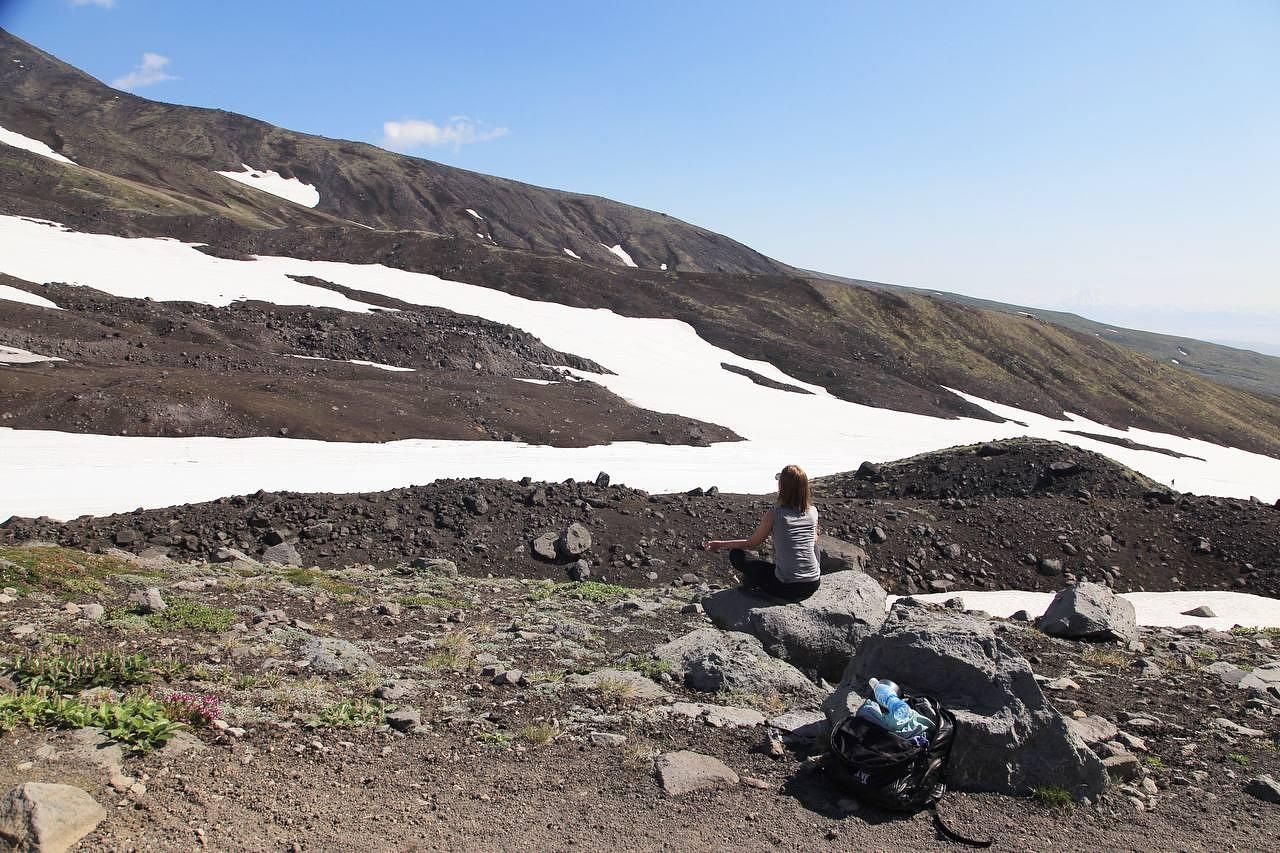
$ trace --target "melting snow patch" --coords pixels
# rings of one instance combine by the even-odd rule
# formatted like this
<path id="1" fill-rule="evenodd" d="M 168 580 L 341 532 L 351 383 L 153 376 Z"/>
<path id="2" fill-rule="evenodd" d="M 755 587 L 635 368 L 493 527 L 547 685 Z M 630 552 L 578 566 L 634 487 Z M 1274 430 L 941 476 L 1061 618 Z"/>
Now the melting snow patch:
<path id="1" fill-rule="evenodd" d="M 1180 362 L 1176 359 L 1170 359 L 1170 362 L 1175 365 L 1180 365 Z"/>
<path id="2" fill-rule="evenodd" d="M 665 271 L 667 270 L 667 264 L 663 262 L 660 266 L 660 270 Z"/>
<path id="3" fill-rule="evenodd" d="M 0 284 L 0 300 L 4 300 L 60 310 L 56 304 L 45 298 L 8 285 Z"/>
<path id="4" fill-rule="evenodd" d="M 483 217 L 477 212 L 473 209 L 467 208 L 466 212 L 477 220 L 483 220 Z"/>
<path id="5" fill-rule="evenodd" d="M 531 378 L 514 377 L 515 381 L 538 385 L 543 385 L 560 384 L 555 381 Z"/>
<path id="6" fill-rule="evenodd" d="M 572 250 L 568 248 L 564 248 L 563 250 L 565 254 L 575 259 L 581 260 L 580 256 L 578 255 Z"/>
<path id="7" fill-rule="evenodd" d="M 620 244 L 610 247 L 600 242 L 600 245 L 619 258 L 627 267 L 637 267 L 638 265 L 634 262 L 629 254 L 624 250 Z"/>
<path id="8" fill-rule="evenodd" d="M 21 349 L 0 345 L 0 364 L 31 364 L 66 361 L 61 358 L 40 355 Z"/>
<path id="9" fill-rule="evenodd" d="M 1187 350 L 1181 347 L 1177 347 L 1178 351 L 1182 356 L 1188 356 L 1191 354 Z"/>
<path id="10" fill-rule="evenodd" d="M 13 131 L 0 127 L 0 143 L 25 150 L 62 163 L 75 165 L 74 161 L 54 151 L 46 144 Z"/>
<path id="11" fill-rule="evenodd" d="M 387 371 L 396 372 L 415 372 L 417 369 L 390 365 L 364 360 L 355 359 L 341 360 L 297 354 L 289 354 L 289 357 L 307 360 L 330 361 L 336 362 L 341 361 L 352 364 L 371 367 Z"/>
<path id="12" fill-rule="evenodd" d="M 295 178 L 285 178 L 275 171 L 255 169 L 242 163 L 243 172 L 217 171 L 216 173 L 232 180 L 309 208 L 315 208 L 320 200 L 319 191 L 312 185 L 306 184 Z"/>
<path id="13" fill-rule="evenodd" d="M 1134 604 L 1138 625 L 1154 627 L 1179 627 L 1190 625 L 1224 631 L 1236 626 L 1264 628 L 1280 626 L 1280 600 L 1250 594 L 1224 591 L 1127 592 L 1119 596 Z M 937 604 L 958 596 L 963 601 L 965 608 L 984 611 L 994 616 L 1006 618 L 1019 610 L 1026 610 L 1033 618 L 1043 614 L 1053 597 L 1053 593 L 1010 591 L 963 591 L 957 592 L 916 595 L 910 597 Z M 1184 612 L 1205 604 L 1217 613 L 1230 613 L 1230 617 L 1212 617 L 1206 618 L 1186 616 Z M 900 596 L 888 596 L 889 606 Z"/>

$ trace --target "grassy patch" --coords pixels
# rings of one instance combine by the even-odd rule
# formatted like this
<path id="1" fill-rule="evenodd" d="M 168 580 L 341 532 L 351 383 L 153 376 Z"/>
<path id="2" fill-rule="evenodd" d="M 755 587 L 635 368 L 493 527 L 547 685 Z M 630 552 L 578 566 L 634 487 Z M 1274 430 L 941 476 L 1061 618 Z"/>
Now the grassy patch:
<path id="1" fill-rule="evenodd" d="M 658 680 L 661 675 L 671 673 L 671 667 L 668 661 L 632 655 L 626 658 L 620 665 L 620 667 L 638 672 L 653 680 Z"/>
<path id="2" fill-rule="evenodd" d="M 559 729 L 554 725 L 543 723 L 526 725 L 517 732 L 520 738 L 535 746 L 543 746 L 553 741 L 559 733 Z"/>
<path id="3" fill-rule="evenodd" d="M 143 617 L 149 626 L 158 631 L 175 631 L 185 629 L 218 633 L 226 632 L 235 621 L 235 614 L 232 610 L 207 605 L 187 599 L 176 599 L 169 601 L 167 609 L 159 612 L 148 614 Z"/>
<path id="4" fill-rule="evenodd" d="M 1144 759 L 1144 763 L 1148 766 L 1155 769 L 1164 769 L 1166 766 L 1161 757 L 1153 755 L 1149 755 Z"/>
<path id="5" fill-rule="evenodd" d="M 1250 762 L 1249 757 L 1241 753 L 1231 753 L 1226 757 L 1231 761 L 1241 766 L 1248 766 Z"/>
<path id="6" fill-rule="evenodd" d="M 20 656 L 4 667 L 5 672 L 22 688 L 29 691 L 47 689 L 61 693 L 77 691 L 97 687 L 120 687 L 146 683 L 151 680 L 153 664 L 143 653 L 129 655 L 108 651 L 89 656 L 71 656 L 58 654 L 34 657 Z"/>
<path id="7" fill-rule="evenodd" d="M 89 703 L 44 692 L 29 692 L 20 694 L 0 695 L 0 731 L 10 731 L 20 723 L 36 728 L 80 728 L 91 726 L 100 727 L 110 739 L 127 745 L 138 751 L 147 751 L 162 745 L 176 732 L 184 728 L 184 724 L 169 717 L 164 704 L 147 696 L 132 696 L 119 701 Z"/>
<path id="8" fill-rule="evenodd" d="M 379 702 L 363 699 L 341 701 L 325 706 L 306 725 L 312 728 L 360 728 L 374 726 L 381 722 L 385 715 L 384 706 Z"/>
<path id="9" fill-rule="evenodd" d="M 472 656 L 471 641 L 464 631 L 455 631 L 444 635 L 434 641 L 431 652 L 422 658 L 421 665 L 433 669 L 459 671 L 466 669 L 470 664 Z"/>
<path id="10" fill-rule="evenodd" d="M 1113 649 L 1098 647 L 1092 647 L 1083 651 L 1081 655 L 1082 662 L 1093 666 L 1103 666 L 1115 668 L 1121 668 L 1127 666 L 1128 658 L 1122 653 Z"/>
<path id="11" fill-rule="evenodd" d="M 24 547 L 0 546 L 0 586 L 11 586 L 25 592 L 35 589 L 57 595 L 64 598 L 101 591 L 104 587 L 103 580 L 110 575 L 135 571 L 135 566 L 121 558 L 92 554 L 72 549 L 49 545 Z"/>
<path id="12" fill-rule="evenodd" d="M 314 587 L 335 595 L 353 595 L 359 590 L 356 586 L 333 578 L 309 568 L 291 568 L 284 572 L 285 579 L 295 586 L 308 587 Z"/>
<path id="13" fill-rule="evenodd" d="M 628 681 L 610 678 L 600 678 L 593 687 L 603 700 L 610 702 L 625 702 L 635 698 L 636 693 L 634 685 Z"/>
<path id="14" fill-rule="evenodd" d="M 636 591 L 626 587 L 593 581 L 573 581 L 557 584 L 545 581 L 534 586 L 530 593 L 530 599 L 534 601 L 542 601 L 555 597 L 571 598 L 596 602 L 613 601 L 631 594 Z"/>
<path id="15" fill-rule="evenodd" d="M 1069 811 L 1074 810 L 1074 800 L 1068 791 L 1058 786 L 1043 786 L 1035 788 L 1032 792 L 1032 799 L 1043 807 L 1056 810 Z"/>
<path id="16" fill-rule="evenodd" d="M 1215 650 L 1208 648 L 1197 648 L 1192 653 L 1193 658 L 1212 661 L 1217 659 L 1217 653 Z"/>
<path id="17" fill-rule="evenodd" d="M 1238 636 L 1249 637 L 1280 638 L 1280 627 L 1267 627 L 1263 628 L 1243 626 L 1236 626 L 1231 629 L 1231 634 Z"/>
<path id="18" fill-rule="evenodd" d="M 450 610 L 459 608 L 462 604 L 454 599 L 442 596 L 426 594 L 418 594 L 402 597 L 398 600 L 401 605 L 412 607 L 431 607 Z"/>

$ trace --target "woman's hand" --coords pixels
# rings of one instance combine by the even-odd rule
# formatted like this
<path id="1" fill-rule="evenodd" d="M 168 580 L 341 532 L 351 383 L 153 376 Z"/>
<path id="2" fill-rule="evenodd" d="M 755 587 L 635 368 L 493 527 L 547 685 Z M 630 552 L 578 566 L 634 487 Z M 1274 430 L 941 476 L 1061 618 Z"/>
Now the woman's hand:
<path id="1" fill-rule="evenodd" d="M 718 552 L 722 546 L 719 541 L 712 540 L 704 542 L 703 547 L 705 551 Z"/>

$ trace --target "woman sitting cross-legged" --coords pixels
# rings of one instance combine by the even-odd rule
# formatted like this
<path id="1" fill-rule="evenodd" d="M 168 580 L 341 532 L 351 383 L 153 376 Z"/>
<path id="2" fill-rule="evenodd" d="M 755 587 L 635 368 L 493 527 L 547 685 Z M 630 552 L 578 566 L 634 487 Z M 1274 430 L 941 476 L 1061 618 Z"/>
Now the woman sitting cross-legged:
<path id="1" fill-rule="evenodd" d="M 808 476 L 798 465 L 788 465 L 777 475 L 778 493 L 776 505 L 763 514 L 759 524 L 749 538 L 740 540 L 712 540 L 704 543 L 704 549 L 713 552 L 730 548 L 730 563 L 743 577 L 743 585 L 756 588 L 772 596 L 793 601 L 803 600 L 816 592 L 820 584 L 820 570 L 816 547 L 818 513 L 812 502 Z M 748 558 L 744 549 L 755 549 L 772 534 L 776 564 L 765 560 Z"/>

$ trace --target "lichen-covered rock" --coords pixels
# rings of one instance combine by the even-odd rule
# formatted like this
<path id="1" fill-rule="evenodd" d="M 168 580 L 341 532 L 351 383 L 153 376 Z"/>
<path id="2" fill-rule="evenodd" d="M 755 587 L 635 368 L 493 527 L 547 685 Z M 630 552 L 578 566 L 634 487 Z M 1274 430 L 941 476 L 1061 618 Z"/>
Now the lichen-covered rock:
<path id="1" fill-rule="evenodd" d="M 760 641 L 753 636 L 737 632 L 727 632 L 708 627 L 692 631 L 655 649 L 654 656 L 668 666 L 671 674 L 691 689 L 714 693 L 730 691 L 766 696 L 774 693 L 787 698 L 792 705 L 816 705 L 822 695 L 818 688 L 797 669 L 786 662 L 769 657 Z"/>

